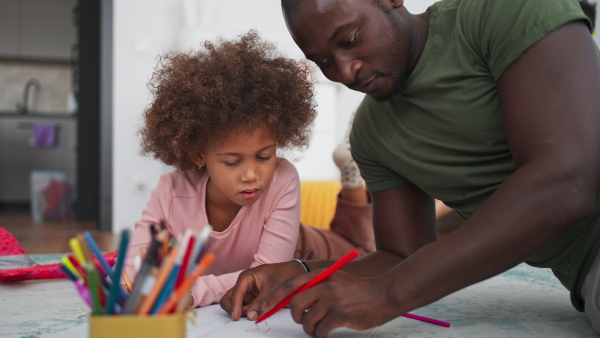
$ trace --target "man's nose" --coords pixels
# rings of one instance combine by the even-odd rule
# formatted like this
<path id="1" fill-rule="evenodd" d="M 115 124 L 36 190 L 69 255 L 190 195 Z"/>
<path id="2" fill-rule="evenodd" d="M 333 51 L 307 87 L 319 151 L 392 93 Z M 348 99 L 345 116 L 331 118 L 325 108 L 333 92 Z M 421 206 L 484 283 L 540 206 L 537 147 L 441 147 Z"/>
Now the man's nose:
<path id="1" fill-rule="evenodd" d="M 341 56 L 336 60 L 337 70 L 337 79 L 336 81 L 345 85 L 348 86 L 355 84 L 356 80 L 356 76 L 359 70 L 362 66 L 362 61 L 352 58 L 345 56 Z"/>

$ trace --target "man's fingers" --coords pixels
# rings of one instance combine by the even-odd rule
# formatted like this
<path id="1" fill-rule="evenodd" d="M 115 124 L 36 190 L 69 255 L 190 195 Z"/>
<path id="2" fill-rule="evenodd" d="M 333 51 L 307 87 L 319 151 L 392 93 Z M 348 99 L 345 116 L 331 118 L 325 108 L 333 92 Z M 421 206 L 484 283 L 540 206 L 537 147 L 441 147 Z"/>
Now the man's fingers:
<path id="1" fill-rule="evenodd" d="M 231 292 L 231 318 L 235 321 L 239 320 L 242 315 L 242 308 L 244 304 L 244 300 L 246 297 L 248 290 L 253 288 L 251 286 L 253 282 L 251 278 L 240 279 L 243 277 L 240 278 L 234 287 L 230 290 Z"/>
<path id="2" fill-rule="evenodd" d="M 287 297 L 305 284 L 313 278 L 319 273 L 317 272 L 310 272 L 312 273 L 300 275 L 296 277 L 288 279 L 275 288 L 273 292 L 265 296 L 260 308 L 256 308 L 254 309 L 259 315 L 266 312 L 270 310 L 276 306 Z"/>

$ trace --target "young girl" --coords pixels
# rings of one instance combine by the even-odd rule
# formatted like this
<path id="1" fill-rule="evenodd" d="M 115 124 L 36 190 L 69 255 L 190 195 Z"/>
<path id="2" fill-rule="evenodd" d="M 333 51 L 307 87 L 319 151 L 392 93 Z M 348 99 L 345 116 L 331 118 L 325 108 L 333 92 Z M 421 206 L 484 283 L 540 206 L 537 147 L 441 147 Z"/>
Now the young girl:
<path id="1" fill-rule="evenodd" d="M 338 258 L 356 246 L 362 254 L 374 250 L 370 205 L 340 198 L 330 231 L 300 225 L 300 183 L 296 168 L 285 159 L 276 157 L 278 150 L 307 147 L 311 126 L 316 114 L 312 85 L 307 79 L 307 71 L 292 60 L 277 55 L 273 46 L 260 40 L 256 32 L 252 31 L 234 41 L 206 42 L 203 50 L 195 53 L 173 53 L 163 56 L 150 83 L 154 100 L 144 113 L 145 124 L 141 131 L 142 152 L 178 169 L 161 177 L 141 218 L 135 225 L 125 263 L 125 271 L 135 280 L 134 258 L 150 243 L 150 226 L 163 220 L 172 237 L 180 238 L 188 228 L 198 233 L 209 224 L 213 229 L 205 248 L 217 257 L 208 274 L 198 279 L 188 300 L 189 306 L 203 306 L 218 302 L 234 284 L 240 271 L 262 264 L 289 261 L 294 257 L 302 259 Z"/>

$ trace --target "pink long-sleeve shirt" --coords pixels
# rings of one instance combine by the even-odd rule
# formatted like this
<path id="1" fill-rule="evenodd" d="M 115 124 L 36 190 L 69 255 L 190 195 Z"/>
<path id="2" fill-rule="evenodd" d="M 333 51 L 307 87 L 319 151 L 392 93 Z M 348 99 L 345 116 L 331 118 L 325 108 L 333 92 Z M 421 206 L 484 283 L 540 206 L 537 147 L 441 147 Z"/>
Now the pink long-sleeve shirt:
<path id="1" fill-rule="evenodd" d="M 206 244 L 206 250 L 213 253 L 216 258 L 208 273 L 197 280 L 192 290 L 193 306 L 204 306 L 219 302 L 226 291 L 233 287 L 241 271 L 258 265 L 292 260 L 295 249 L 300 223 L 300 185 L 298 175 L 294 166 L 284 159 L 278 159 L 271 183 L 260 198 L 252 205 L 242 207 L 229 227 L 221 232 L 212 232 Z M 208 174 L 204 171 L 172 172 L 162 175 L 156 188 L 152 191 L 150 200 L 140 219 L 135 225 L 135 230 L 130 240 L 124 268 L 133 280 L 136 276 L 133 260 L 143 247 L 150 246 L 150 224 L 158 225 L 161 219 L 165 220 L 168 231 L 176 238 L 180 238 L 188 228 L 198 233 L 209 224 L 205 208 L 206 188 L 209 178 Z"/>

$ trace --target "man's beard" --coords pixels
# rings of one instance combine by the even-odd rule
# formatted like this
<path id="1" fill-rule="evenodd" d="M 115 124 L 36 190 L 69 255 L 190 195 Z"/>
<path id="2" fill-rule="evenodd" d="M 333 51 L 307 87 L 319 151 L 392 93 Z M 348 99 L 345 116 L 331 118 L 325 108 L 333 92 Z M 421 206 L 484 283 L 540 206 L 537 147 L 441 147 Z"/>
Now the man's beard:
<path id="1" fill-rule="evenodd" d="M 407 77 L 405 72 L 398 72 L 392 74 L 392 80 L 393 86 L 388 92 L 376 97 L 369 94 L 376 102 L 383 102 L 387 101 L 397 94 L 398 94 L 405 90 L 407 86 Z"/>

